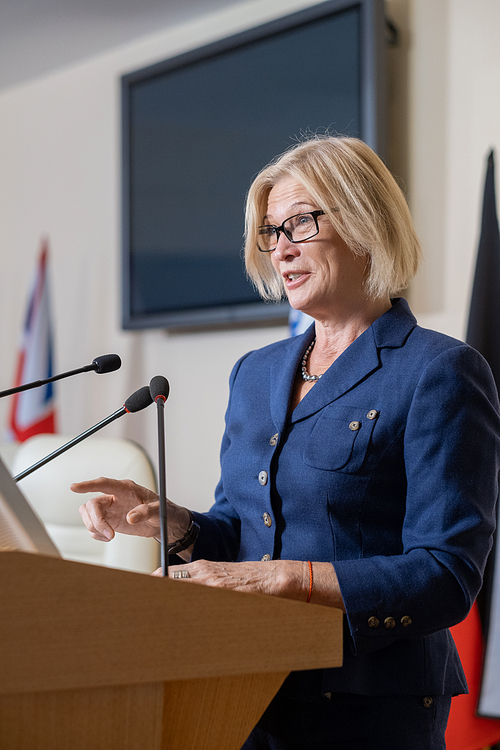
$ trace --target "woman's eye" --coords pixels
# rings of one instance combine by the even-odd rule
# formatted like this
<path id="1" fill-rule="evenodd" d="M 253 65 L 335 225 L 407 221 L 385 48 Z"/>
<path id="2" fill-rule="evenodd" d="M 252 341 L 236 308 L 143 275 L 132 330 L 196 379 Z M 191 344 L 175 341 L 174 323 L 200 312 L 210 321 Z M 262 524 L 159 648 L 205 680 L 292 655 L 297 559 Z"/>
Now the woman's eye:
<path id="1" fill-rule="evenodd" d="M 303 226 L 308 224 L 311 223 L 312 219 L 313 218 L 309 215 L 301 215 L 299 218 L 299 224 Z"/>
<path id="2" fill-rule="evenodd" d="M 262 236 L 270 237 L 274 236 L 276 234 L 276 230 L 274 226 L 264 226 L 259 228 L 259 235 L 264 235 Z"/>
<path id="3" fill-rule="evenodd" d="M 290 220 L 291 230 L 300 230 L 301 232 L 307 230 L 313 223 L 312 218 L 308 213 L 303 215 L 298 215 Z"/>

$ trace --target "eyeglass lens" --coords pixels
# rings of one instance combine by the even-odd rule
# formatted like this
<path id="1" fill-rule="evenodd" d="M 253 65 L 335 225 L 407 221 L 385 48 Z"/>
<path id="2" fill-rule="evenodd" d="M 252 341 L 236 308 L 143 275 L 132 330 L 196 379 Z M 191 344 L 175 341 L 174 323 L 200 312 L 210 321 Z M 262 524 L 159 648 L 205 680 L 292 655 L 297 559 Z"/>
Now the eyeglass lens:
<path id="1" fill-rule="evenodd" d="M 262 244 L 264 250 L 269 251 L 275 249 L 279 238 L 279 232 L 282 230 L 289 240 L 293 242 L 300 242 L 309 239 L 319 232 L 316 218 L 310 212 L 293 216 L 286 220 L 280 228 L 271 225 L 259 227 L 259 244 Z"/>

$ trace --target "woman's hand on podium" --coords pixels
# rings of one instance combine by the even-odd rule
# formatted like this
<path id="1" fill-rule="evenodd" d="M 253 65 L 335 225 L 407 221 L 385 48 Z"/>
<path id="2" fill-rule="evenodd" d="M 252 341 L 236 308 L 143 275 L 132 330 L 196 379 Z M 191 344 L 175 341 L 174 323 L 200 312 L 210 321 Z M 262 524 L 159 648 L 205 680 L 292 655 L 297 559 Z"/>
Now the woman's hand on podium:
<path id="1" fill-rule="evenodd" d="M 288 560 L 250 561 L 232 563 L 198 560 L 192 563 L 170 566 L 168 572 L 170 578 L 221 588 L 226 588 L 236 591 L 265 594 L 335 607 L 345 611 L 337 576 L 333 564 L 326 562 L 309 562 Z M 158 568 L 152 575 L 163 577 L 163 568 Z"/>

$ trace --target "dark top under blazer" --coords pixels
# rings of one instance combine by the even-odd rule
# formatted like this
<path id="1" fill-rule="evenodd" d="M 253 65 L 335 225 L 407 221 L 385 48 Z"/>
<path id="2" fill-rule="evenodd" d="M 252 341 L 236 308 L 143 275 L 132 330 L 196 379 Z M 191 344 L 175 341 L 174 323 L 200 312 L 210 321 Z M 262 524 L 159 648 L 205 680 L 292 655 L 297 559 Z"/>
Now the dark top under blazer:
<path id="1" fill-rule="evenodd" d="M 260 560 L 268 553 L 274 559 L 329 561 L 335 566 L 347 614 L 343 667 L 324 671 L 322 691 L 370 694 L 444 694 L 464 692 L 467 684 L 448 627 L 464 619 L 477 594 L 494 532 L 500 450 L 500 425 L 497 393 L 491 373 L 482 356 L 462 342 L 418 326 L 405 300 L 399 300 L 344 351 L 289 416 L 288 411 L 294 379 L 303 354 L 314 335 L 314 325 L 304 334 L 249 353 L 237 363 L 231 375 L 229 403 L 221 452 L 221 479 L 216 491 L 216 502 L 208 513 L 194 515 L 202 528 L 192 558 L 231 561 Z"/>

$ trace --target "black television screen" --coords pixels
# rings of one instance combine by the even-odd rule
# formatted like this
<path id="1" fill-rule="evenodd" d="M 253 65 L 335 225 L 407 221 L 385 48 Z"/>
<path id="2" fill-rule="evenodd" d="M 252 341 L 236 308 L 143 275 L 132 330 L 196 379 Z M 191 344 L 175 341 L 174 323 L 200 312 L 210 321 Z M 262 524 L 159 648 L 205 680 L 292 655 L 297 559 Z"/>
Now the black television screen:
<path id="1" fill-rule="evenodd" d="M 245 275 L 242 257 L 245 194 L 256 172 L 306 134 L 327 131 L 361 137 L 379 153 L 383 152 L 384 80 L 384 24 L 382 0 L 331 0 L 122 77 L 123 137 L 123 328 L 177 328 L 277 321 L 287 316 L 287 303 L 263 304 Z"/>

